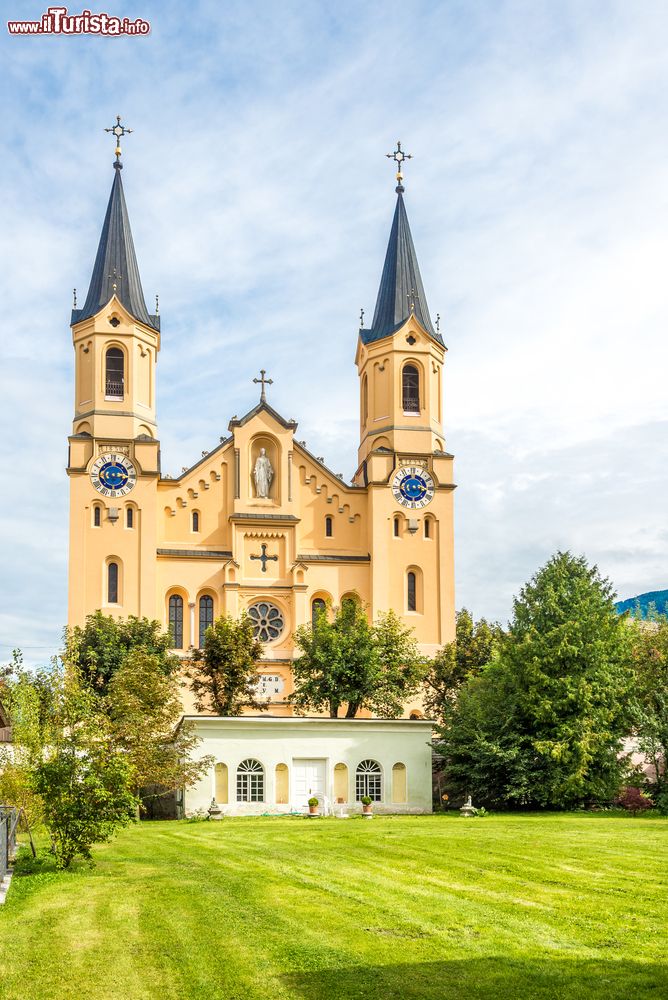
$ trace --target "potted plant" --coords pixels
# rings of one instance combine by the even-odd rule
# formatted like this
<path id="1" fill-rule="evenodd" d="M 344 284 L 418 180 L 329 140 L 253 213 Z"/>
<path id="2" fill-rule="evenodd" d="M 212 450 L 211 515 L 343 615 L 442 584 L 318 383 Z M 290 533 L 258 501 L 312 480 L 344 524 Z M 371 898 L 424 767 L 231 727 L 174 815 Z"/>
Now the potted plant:
<path id="1" fill-rule="evenodd" d="M 318 815 L 319 811 L 319 801 L 317 797 L 314 796 L 308 799 L 309 815 L 314 816 Z"/>
<path id="2" fill-rule="evenodd" d="M 363 815 L 367 818 L 372 818 L 373 812 L 373 808 L 372 799 L 367 795 L 361 797 L 362 811 Z"/>

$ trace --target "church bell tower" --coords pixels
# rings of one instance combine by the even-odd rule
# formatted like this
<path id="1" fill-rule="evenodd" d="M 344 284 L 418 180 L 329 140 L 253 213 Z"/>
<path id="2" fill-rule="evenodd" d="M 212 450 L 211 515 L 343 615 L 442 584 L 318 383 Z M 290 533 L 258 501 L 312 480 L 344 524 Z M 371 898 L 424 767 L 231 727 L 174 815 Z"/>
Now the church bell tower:
<path id="1" fill-rule="evenodd" d="M 116 139 L 114 177 L 87 295 L 82 308 L 72 308 L 71 325 L 75 356 L 73 429 L 69 441 L 68 474 L 70 478 L 70 578 L 69 624 L 81 623 L 91 604 L 110 614 L 154 614 L 153 573 L 149 567 L 139 580 L 138 569 L 142 547 L 154 562 L 155 541 L 154 503 L 146 503 L 159 475 L 159 447 L 156 422 L 155 371 L 160 343 L 160 316 L 147 312 L 121 178 L 122 169 L 120 139 L 128 131 L 118 122 L 110 131 Z"/>

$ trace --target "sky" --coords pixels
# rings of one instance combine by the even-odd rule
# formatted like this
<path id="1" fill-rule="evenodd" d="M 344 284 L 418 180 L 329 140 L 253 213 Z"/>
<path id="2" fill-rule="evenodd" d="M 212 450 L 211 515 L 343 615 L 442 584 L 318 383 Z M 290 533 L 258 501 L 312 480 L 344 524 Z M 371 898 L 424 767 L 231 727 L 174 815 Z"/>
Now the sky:
<path id="1" fill-rule="evenodd" d="M 666 262 L 668 258 L 668 8 L 663 1 L 534 0 L 269 2 L 107 0 L 105 12 L 151 22 L 145 37 L 1 36 L 2 76 L 1 246 L 0 435 L 0 662 L 19 646 L 29 662 L 44 660 L 57 649 L 66 615 L 68 510 L 67 445 L 73 414 L 72 288 L 84 301 L 113 175 L 113 140 L 102 131 L 120 115 L 134 133 L 125 139 L 123 179 L 146 301 L 159 294 L 163 343 L 158 366 L 158 416 L 163 472 L 176 474 L 227 433 L 228 420 L 256 404 L 254 377 L 263 366 L 274 380 L 268 399 L 280 413 L 299 422 L 298 438 L 348 480 L 355 470 L 358 439 L 358 380 L 354 362 L 360 307 L 372 316 L 394 205 L 394 167 L 385 157 L 399 138 L 413 157 L 405 169 L 406 204 L 431 314 L 439 313 L 448 351 L 444 384 L 444 435 L 455 460 L 457 606 L 505 622 L 512 613 L 513 595 L 557 549 L 569 549 L 597 564 L 622 598 L 668 586 L 667 466 L 664 451 L 668 427 Z M 5 0 L 7 19 L 39 19 L 39 0 Z"/>

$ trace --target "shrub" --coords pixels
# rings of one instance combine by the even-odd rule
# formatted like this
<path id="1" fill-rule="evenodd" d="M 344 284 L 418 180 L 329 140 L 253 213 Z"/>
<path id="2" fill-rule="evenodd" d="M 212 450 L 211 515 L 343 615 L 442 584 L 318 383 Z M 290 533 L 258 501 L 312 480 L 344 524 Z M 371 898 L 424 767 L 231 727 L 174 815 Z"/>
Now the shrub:
<path id="1" fill-rule="evenodd" d="M 639 812 L 652 808 L 653 804 L 652 800 L 637 787 L 627 786 L 622 792 L 617 800 L 617 804 L 621 806 L 635 816 Z"/>

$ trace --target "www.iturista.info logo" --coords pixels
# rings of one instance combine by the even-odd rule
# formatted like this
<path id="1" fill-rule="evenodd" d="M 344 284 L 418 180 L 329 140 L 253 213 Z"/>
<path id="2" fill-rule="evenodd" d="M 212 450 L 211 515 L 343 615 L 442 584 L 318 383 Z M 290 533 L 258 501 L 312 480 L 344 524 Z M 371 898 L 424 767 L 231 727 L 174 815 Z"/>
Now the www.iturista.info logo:
<path id="1" fill-rule="evenodd" d="M 49 7 L 37 21 L 8 21 L 7 26 L 9 34 L 22 35 L 66 34 L 97 34 L 114 36 L 129 35 L 147 35 L 150 31 L 150 23 L 140 18 L 132 20 L 126 17 L 121 18 L 102 12 L 94 14 L 86 8 L 79 14 L 69 14 L 67 7 Z"/>

